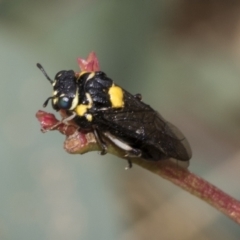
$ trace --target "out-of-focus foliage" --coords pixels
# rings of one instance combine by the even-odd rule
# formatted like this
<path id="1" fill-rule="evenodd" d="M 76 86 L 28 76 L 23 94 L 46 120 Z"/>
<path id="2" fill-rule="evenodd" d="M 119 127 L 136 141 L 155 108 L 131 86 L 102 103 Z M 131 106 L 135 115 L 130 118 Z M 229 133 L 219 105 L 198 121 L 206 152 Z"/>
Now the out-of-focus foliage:
<path id="1" fill-rule="evenodd" d="M 237 198 L 240 198 L 239 189 L 240 96 L 239 46 L 240 38 L 240 4 L 235 1 L 157 1 L 93 1 L 81 0 L 59 1 L 1 0 L 0 5 L 0 49 L 1 113 L 0 142 L 1 146 L 0 171 L 0 239 L 72 239 L 240 239 L 240 232 L 238 226 L 220 213 L 169 183 L 156 177 L 142 169 L 135 167 L 129 171 L 123 171 L 126 163 L 112 156 L 101 156 L 95 152 L 82 156 L 67 155 L 62 148 L 63 137 L 56 133 L 41 134 L 38 123 L 34 117 L 36 111 L 41 108 L 45 99 L 51 95 L 52 88 L 35 65 L 39 61 L 52 78 L 58 70 L 69 69 L 78 70 L 76 58 L 80 56 L 85 58 L 92 49 L 96 52 L 102 69 L 119 84 L 134 94 L 140 92 L 144 100 L 160 112 L 163 116 L 182 130 L 192 144 L 193 156 L 190 169 Z"/>

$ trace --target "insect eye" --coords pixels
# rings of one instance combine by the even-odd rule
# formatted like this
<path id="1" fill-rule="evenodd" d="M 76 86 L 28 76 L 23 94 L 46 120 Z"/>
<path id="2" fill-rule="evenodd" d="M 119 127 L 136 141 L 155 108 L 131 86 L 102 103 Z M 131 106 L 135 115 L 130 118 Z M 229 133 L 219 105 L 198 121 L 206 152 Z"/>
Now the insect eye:
<path id="1" fill-rule="evenodd" d="M 60 97 L 58 101 L 58 105 L 60 109 L 70 109 L 71 107 L 72 99 L 68 97 L 67 97 L 63 96 L 65 97 Z"/>

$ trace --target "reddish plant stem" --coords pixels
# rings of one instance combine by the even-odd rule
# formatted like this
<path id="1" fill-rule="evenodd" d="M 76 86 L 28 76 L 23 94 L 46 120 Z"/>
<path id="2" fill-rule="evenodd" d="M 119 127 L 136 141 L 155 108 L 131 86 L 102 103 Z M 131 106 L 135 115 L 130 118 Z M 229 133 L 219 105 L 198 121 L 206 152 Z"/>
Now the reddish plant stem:
<path id="1" fill-rule="evenodd" d="M 180 175 L 176 176 L 177 171 L 173 171 L 173 169 L 169 168 L 165 168 L 164 171 L 171 181 L 182 188 L 195 195 L 207 202 L 214 207 L 235 221 L 240 224 L 240 202 L 227 194 L 210 183 L 196 175 L 190 172 L 184 170 L 180 171 Z"/>
<path id="2" fill-rule="evenodd" d="M 145 164 L 144 165 L 140 164 L 142 166 L 153 172 L 158 175 L 168 180 L 185 190 L 208 203 L 218 210 L 220 211 L 233 220 L 239 224 L 240 224 L 240 202 L 207 181 L 185 169 L 179 167 L 169 163 L 164 165 L 160 163 L 150 167 Z"/>

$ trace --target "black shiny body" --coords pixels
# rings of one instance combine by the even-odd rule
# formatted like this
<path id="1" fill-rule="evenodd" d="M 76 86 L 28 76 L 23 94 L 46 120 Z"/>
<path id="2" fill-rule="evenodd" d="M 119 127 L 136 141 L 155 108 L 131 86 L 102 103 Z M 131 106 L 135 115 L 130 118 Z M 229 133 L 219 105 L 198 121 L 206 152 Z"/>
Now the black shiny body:
<path id="1" fill-rule="evenodd" d="M 51 80 L 41 65 L 37 64 L 38 68 L 42 71 L 53 87 L 53 95 L 44 102 L 44 108 L 48 103 L 52 99 L 52 106 L 56 111 L 65 110 L 69 116 L 61 122 L 73 120 L 79 126 L 81 130 L 92 131 L 95 135 L 96 139 L 102 150 L 102 154 L 107 153 L 107 146 L 104 141 L 106 138 L 125 152 L 130 165 L 130 159 L 133 157 L 140 157 L 146 160 L 153 161 L 157 161 L 169 158 L 174 158 L 183 161 L 188 161 L 191 157 L 191 149 L 186 139 L 183 135 L 177 128 L 167 121 L 157 112 L 148 105 L 141 101 L 141 94 L 133 95 L 118 86 L 101 71 L 76 73 L 72 70 L 68 71 L 61 71 L 57 73 L 54 80 Z"/>
<path id="2" fill-rule="evenodd" d="M 141 157 L 147 160 L 154 161 L 169 158 L 173 158 L 184 161 L 188 161 L 191 156 L 190 148 L 187 141 L 178 129 L 171 124 L 167 122 L 161 117 L 159 113 L 154 110 L 148 105 L 141 101 L 139 95 L 134 96 L 123 89 L 124 97 L 124 107 L 118 109 L 112 108 L 107 92 L 113 83 L 113 81 L 101 72 L 96 72 L 95 77 L 87 81 L 86 80 L 88 73 L 85 77 L 84 75 L 78 80 L 79 84 L 79 94 L 80 104 L 86 101 L 83 97 L 87 91 L 93 100 L 93 107 L 87 112 L 93 115 L 93 119 L 90 123 L 83 117 L 75 117 L 75 122 L 82 128 L 90 129 L 94 126 L 100 131 L 98 133 L 109 132 L 117 138 L 126 143 L 133 148 L 141 150 Z"/>
<path id="3" fill-rule="evenodd" d="M 108 78 L 104 72 L 98 71 L 99 72 L 95 72 L 95 74 L 93 78 L 89 79 L 88 78 L 90 74 L 89 73 L 83 74 L 77 82 L 78 82 L 79 92 L 79 103 L 82 104 L 88 104 L 85 94 L 88 93 L 90 94 L 93 101 L 93 111 L 97 111 L 104 108 L 110 108 L 111 104 L 110 99 L 108 93 L 109 88 L 111 87 L 113 83 L 112 79 Z"/>

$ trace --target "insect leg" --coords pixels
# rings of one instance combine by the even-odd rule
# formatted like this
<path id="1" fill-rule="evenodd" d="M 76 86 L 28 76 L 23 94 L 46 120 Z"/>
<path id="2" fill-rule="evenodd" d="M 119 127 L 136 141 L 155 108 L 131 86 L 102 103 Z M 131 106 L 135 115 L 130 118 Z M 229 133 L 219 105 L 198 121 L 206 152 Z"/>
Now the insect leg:
<path id="1" fill-rule="evenodd" d="M 60 121 L 58 122 L 54 125 L 47 129 L 41 129 L 42 132 L 46 132 L 54 129 L 60 125 L 61 124 L 67 124 L 67 122 L 73 119 L 76 115 L 75 111 L 74 113 L 73 111 L 72 115 L 68 116 L 69 117 L 64 118 Z"/>
<path id="2" fill-rule="evenodd" d="M 127 170 L 132 168 L 132 161 L 128 159 L 127 160 L 128 164 L 125 168 L 125 170 Z"/>
<path id="3" fill-rule="evenodd" d="M 97 142 L 101 149 L 101 150 L 100 154 L 103 155 L 105 155 L 107 152 L 107 146 L 103 139 L 102 138 L 100 133 L 97 127 L 95 126 L 94 125 L 93 130 L 94 134 Z"/>

